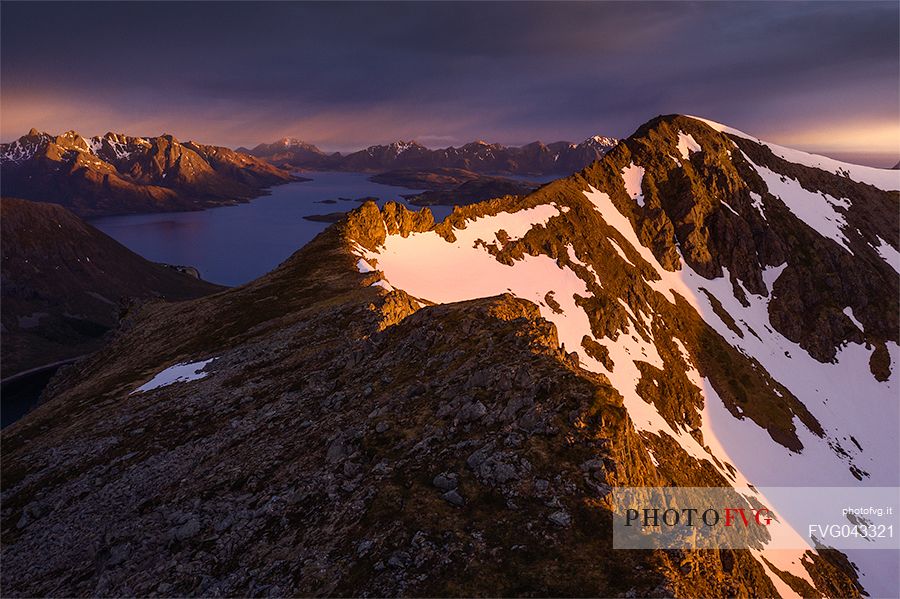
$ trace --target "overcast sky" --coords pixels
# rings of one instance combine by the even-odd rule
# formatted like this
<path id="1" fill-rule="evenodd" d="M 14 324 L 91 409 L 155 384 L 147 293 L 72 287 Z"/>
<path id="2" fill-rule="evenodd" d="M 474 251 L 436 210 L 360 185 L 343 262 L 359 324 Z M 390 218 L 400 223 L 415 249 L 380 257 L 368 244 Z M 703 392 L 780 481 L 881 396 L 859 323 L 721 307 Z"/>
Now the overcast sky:
<path id="1" fill-rule="evenodd" d="M 816 150 L 900 154 L 900 6 L 898 2 L 735 3 L 458 3 L 454 4 L 166 3 L 16 3 L 2 2 L 0 137 L 6 142 L 33 127 L 55 133 L 70 129 L 92 135 L 112 130 L 144 135 L 168 132 L 181 138 L 233 146 L 250 145 L 291 135 L 330 149 L 349 149 L 400 139 L 417 139 L 432 147 L 480 139 L 508 143 L 583 139 L 595 133 L 623 137 L 657 114 L 684 113 L 708 117 L 776 142 Z"/>

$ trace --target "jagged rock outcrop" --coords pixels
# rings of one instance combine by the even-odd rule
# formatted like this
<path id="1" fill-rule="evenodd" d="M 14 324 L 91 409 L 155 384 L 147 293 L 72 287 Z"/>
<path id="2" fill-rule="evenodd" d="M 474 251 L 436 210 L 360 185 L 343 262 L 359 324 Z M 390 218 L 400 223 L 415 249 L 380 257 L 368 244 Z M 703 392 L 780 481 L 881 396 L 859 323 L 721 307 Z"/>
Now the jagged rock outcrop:
<path id="1" fill-rule="evenodd" d="M 80 216 L 91 216 L 145 212 L 194 210 L 246 201 L 263 193 L 264 188 L 297 179 L 288 172 L 259 159 L 224 148 L 188 142 L 183 144 L 170 135 L 144 138 L 111 133 L 88 139 L 73 131 L 55 136 L 33 130 L 12 143 L 0 145 L 0 165 L 3 195 L 62 204 Z"/>

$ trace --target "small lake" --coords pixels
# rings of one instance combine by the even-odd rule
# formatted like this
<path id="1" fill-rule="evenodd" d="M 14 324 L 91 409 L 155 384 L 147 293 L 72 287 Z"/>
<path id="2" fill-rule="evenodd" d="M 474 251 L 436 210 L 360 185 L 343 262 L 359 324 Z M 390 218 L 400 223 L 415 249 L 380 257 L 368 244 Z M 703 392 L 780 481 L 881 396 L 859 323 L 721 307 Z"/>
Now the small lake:
<path id="1" fill-rule="evenodd" d="M 355 199 L 369 196 L 378 197 L 380 206 L 389 201 L 397 201 L 409 205 L 399 194 L 413 194 L 417 191 L 370 182 L 367 173 L 327 172 L 302 173 L 313 180 L 272 187 L 270 195 L 257 198 L 248 203 L 194 212 L 144 214 L 107 217 L 90 220 L 91 224 L 138 254 L 151 261 L 196 267 L 204 280 L 229 286 L 240 285 L 267 273 L 326 228 L 329 224 L 305 220 L 303 216 L 348 211 L 360 205 Z M 453 210 L 450 206 L 430 206 L 436 220 L 442 220 Z M 318 203 L 324 200 L 335 200 L 337 203 Z"/>

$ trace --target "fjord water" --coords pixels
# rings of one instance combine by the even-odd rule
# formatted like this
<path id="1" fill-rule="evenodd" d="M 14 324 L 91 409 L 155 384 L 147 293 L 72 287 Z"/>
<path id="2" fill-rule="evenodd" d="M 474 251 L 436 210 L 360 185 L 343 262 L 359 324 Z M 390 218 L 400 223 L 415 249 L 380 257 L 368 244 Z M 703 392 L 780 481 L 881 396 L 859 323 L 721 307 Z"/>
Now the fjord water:
<path id="1" fill-rule="evenodd" d="M 22 418 L 25 414 L 36 406 L 42 392 L 52 377 L 60 367 L 59 362 L 48 367 L 37 369 L 32 372 L 23 374 L 3 381 L 0 385 L 0 422 L 0 428 L 4 428 Z"/>
<path id="2" fill-rule="evenodd" d="M 303 173 L 313 181 L 290 183 L 272 188 L 271 193 L 245 204 L 210 209 L 206 211 L 128 215 L 93 219 L 91 224 L 138 254 L 152 261 L 196 267 L 204 280 L 230 286 L 243 284 L 270 271 L 327 227 L 328 223 L 307 221 L 304 216 L 348 211 L 360 205 L 355 199 L 368 196 L 378 197 L 380 206 L 391 200 L 410 206 L 399 194 L 412 194 L 416 191 L 370 182 L 366 173 L 330 172 Z M 441 220 L 453 210 L 447 206 L 431 207 L 436 220 Z M 319 203 L 324 200 L 336 200 L 336 203 Z"/>

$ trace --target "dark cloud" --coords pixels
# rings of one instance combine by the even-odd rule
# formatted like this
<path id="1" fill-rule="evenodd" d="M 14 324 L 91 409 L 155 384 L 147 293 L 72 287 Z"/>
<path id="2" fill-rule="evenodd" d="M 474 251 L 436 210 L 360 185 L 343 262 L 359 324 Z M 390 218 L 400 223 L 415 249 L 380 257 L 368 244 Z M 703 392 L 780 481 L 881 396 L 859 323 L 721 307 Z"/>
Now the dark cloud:
<path id="1" fill-rule="evenodd" d="M 163 128 L 182 136 L 236 145 L 290 134 L 332 147 L 348 147 L 416 135 L 435 140 L 485 138 L 507 142 L 583 138 L 595 133 L 624 136 L 655 114 L 674 112 L 702 114 L 766 136 L 831 128 L 852 136 L 851 120 L 899 129 L 900 7 L 896 2 L 729 3 L 207 3 L 4 3 L 0 42 L 4 140 L 33 125 L 48 129 Z"/>

